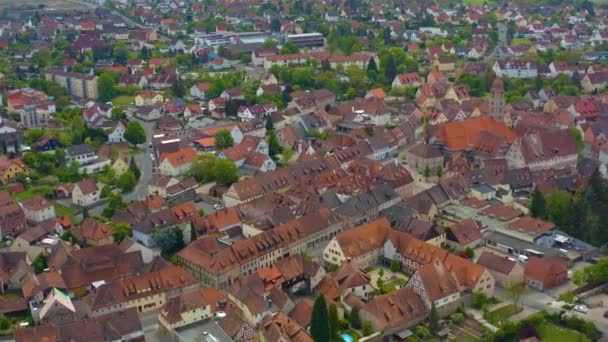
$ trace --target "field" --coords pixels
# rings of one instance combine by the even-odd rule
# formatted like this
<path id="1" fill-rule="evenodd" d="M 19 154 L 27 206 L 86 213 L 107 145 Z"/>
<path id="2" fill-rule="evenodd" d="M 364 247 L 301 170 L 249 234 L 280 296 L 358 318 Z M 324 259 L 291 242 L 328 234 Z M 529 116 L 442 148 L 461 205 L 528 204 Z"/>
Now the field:
<path id="1" fill-rule="evenodd" d="M 494 325 L 498 327 L 507 322 L 508 318 L 520 312 L 522 309 L 513 305 L 514 304 L 509 304 L 493 311 L 487 313 L 484 317 L 487 321 Z"/>
<path id="2" fill-rule="evenodd" d="M 542 324 L 539 328 L 538 326 L 538 331 L 543 341 L 560 342 L 585 342 L 590 340 L 585 336 L 576 331 L 565 329 L 555 325 L 547 323 L 548 324 Z"/>
<path id="3" fill-rule="evenodd" d="M 44 5 L 43 10 L 68 10 L 81 9 L 89 7 L 79 3 L 71 1 L 65 0 L 21 0 L 17 1 L 13 0 L 0 0 L 0 8 L 16 8 L 18 4 L 19 9 L 42 9 L 38 6 Z"/>

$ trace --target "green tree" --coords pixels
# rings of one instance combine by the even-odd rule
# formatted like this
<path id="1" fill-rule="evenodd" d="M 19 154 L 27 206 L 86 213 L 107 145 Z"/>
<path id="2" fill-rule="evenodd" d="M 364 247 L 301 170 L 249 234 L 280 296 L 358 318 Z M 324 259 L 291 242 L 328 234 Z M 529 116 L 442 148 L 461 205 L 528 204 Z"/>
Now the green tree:
<path id="1" fill-rule="evenodd" d="M 470 247 L 467 247 L 465 250 L 465 254 L 467 255 L 469 259 L 474 259 L 475 255 L 475 254 L 474 250 Z"/>
<path id="2" fill-rule="evenodd" d="M 197 238 L 197 232 L 195 227 L 193 226 L 195 225 L 191 225 L 190 230 L 190 242 L 195 241 Z M 203 213 L 204 215 L 204 212 Z"/>
<path id="3" fill-rule="evenodd" d="M 299 48 L 294 44 L 290 42 L 287 42 L 281 47 L 280 52 L 282 54 L 294 54 L 299 53 Z"/>
<path id="4" fill-rule="evenodd" d="M 141 144 L 146 142 L 146 133 L 143 127 L 139 121 L 132 120 L 128 122 L 125 129 L 124 137 L 127 141 L 133 145 Z"/>
<path id="5" fill-rule="evenodd" d="M 112 226 L 112 227 L 114 231 L 113 235 L 115 243 L 119 243 L 127 237 L 131 237 L 132 235 L 132 231 L 130 225 L 127 223 L 117 223 Z"/>
<path id="6" fill-rule="evenodd" d="M 141 172 L 135 161 L 134 157 L 132 156 L 130 160 L 129 167 L 129 171 L 135 175 L 136 179 L 140 180 L 139 179 L 141 176 Z"/>
<path id="7" fill-rule="evenodd" d="M 329 324 L 331 332 L 330 336 L 332 340 L 337 341 L 339 340 L 339 332 L 340 328 L 339 323 L 337 308 L 336 304 L 333 303 L 329 305 Z"/>
<path id="8" fill-rule="evenodd" d="M 329 319 L 329 315 L 327 310 L 327 306 L 323 293 L 314 302 L 310 326 L 311 336 L 315 342 L 325 342 L 330 341 L 331 333 L 331 329 Z"/>
<path id="9" fill-rule="evenodd" d="M 199 182 L 204 182 L 204 183 L 212 181 L 215 177 L 214 169 L 215 169 L 216 158 L 213 154 L 207 153 L 199 155 L 193 160 L 192 165 L 192 169 L 191 171 L 194 178 Z"/>
<path id="10" fill-rule="evenodd" d="M 514 282 L 507 287 L 506 290 L 508 297 L 512 300 L 513 304 L 513 305 L 517 307 L 519 303 L 519 301 L 526 289 L 525 284 L 521 282 Z"/>
<path id="11" fill-rule="evenodd" d="M 154 231 L 152 236 L 155 243 L 160 248 L 163 255 L 168 256 L 172 255 L 184 247 L 185 245 L 183 238 L 183 231 L 179 228 L 175 228 L 171 229 L 158 229 Z"/>
<path id="12" fill-rule="evenodd" d="M 441 178 L 443 173 L 443 167 L 440 165 L 438 165 L 436 169 L 436 173 L 437 177 Z"/>
<path id="13" fill-rule="evenodd" d="M 266 133 L 267 135 L 270 131 L 274 131 L 275 129 L 274 124 L 271 117 L 272 116 L 268 116 L 266 120 L 266 125 L 265 123 L 266 129 Z"/>
<path id="14" fill-rule="evenodd" d="M 363 323 L 362 332 L 363 336 L 368 336 L 372 334 L 373 333 L 373 329 L 372 325 L 370 321 L 366 321 Z"/>
<path id="15" fill-rule="evenodd" d="M 359 312 L 360 311 L 359 307 L 355 305 L 352 309 L 349 315 L 349 321 L 352 327 L 356 329 L 361 329 L 362 325 Z"/>
<path id="16" fill-rule="evenodd" d="M 534 192 L 533 192 L 529 207 L 531 216 L 537 218 L 541 218 L 545 217 L 546 203 L 543 195 L 538 188 L 535 188 Z"/>
<path id="17" fill-rule="evenodd" d="M 215 134 L 215 146 L 218 150 L 222 150 L 233 146 L 234 142 L 233 138 L 228 130 L 223 129 L 218 131 Z"/>
<path id="18" fill-rule="evenodd" d="M 431 337 L 431 333 L 429 330 L 429 329 L 422 325 L 418 325 L 415 329 L 415 335 L 424 340 L 425 340 Z"/>
<path id="19" fill-rule="evenodd" d="M 578 128 L 574 127 L 571 127 L 570 130 L 575 140 L 579 153 L 581 153 L 583 150 L 585 146 L 583 139 L 582 133 L 581 132 Z"/>
<path id="20" fill-rule="evenodd" d="M 268 141 L 269 150 L 269 154 L 274 160 L 276 156 L 276 155 L 280 154 L 282 149 L 282 148 L 276 135 L 274 131 L 270 131 Z"/>
<path id="21" fill-rule="evenodd" d="M 392 259 L 390 265 L 390 270 L 393 272 L 397 272 L 399 271 L 401 267 L 401 263 L 396 259 Z"/>
<path id="22" fill-rule="evenodd" d="M 179 77 L 172 83 L 172 89 L 171 87 L 172 95 L 174 96 L 182 98 L 185 94 L 185 88 L 183 83 Z"/>
<path id="23" fill-rule="evenodd" d="M 429 315 L 429 327 L 431 332 L 435 334 L 439 331 L 439 319 L 435 303 L 434 304 L 434 300 L 431 304 L 431 309 Z"/>
<path id="24" fill-rule="evenodd" d="M 231 161 L 227 159 L 220 159 L 215 162 L 214 169 L 214 178 L 220 183 L 228 186 L 238 181 L 239 177 L 238 176 L 238 169 L 236 165 Z"/>
<path id="25" fill-rule="evenodd" d="M 32 262 L 33 267 L 36 274 L 38 274 L 44 271 L 47 267 L 47 260 L 46 256 L 41 253 L 42 254 L 37 255 Z"/>
<path id="26" fill-rule="evenodd" d="M 109 102 L 114 98 L 115 94 L 115 90 L 116 82 L 112 76 L 107 73 L 104 73 L 99 77 L 98 82 L 98 88 L 99 100 L 102 102 Z"/>
<path id="27" fill-rule="evenodd" d="M 131 172 L 127 171 L 120 175 L 120 176 L 117 181 L 117 186 L 121 189 L 123 193 L 129 192 L 133 190 L 137 183 L 137 179 L 135 175 Z"/>
<path id="28" fill-rule="evenodd" d="M 119 107 L 114 107 L 112 110 L 112 119 L 115 120 L 122 120 L 126 119 L 126 115 L 123 109 Z"/>
<path id="29" fill-rule="evenodd" d="M 431 171 L 429 166 L 427 164 L 424 169 L 423 175 L 427 178 L 430 177 Z"/>

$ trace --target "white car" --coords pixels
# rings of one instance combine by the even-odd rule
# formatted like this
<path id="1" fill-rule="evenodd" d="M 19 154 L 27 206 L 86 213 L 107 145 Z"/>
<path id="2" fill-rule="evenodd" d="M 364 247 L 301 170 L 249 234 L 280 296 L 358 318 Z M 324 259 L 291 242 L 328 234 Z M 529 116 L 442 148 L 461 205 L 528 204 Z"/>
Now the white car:
<path id="1" fill-rule="evenodd" d="M 224 206 L 220 204 L 214 204 L 213 207 L 215 210 L 220 210 L 224 209 Z"/>
<path id="2" fill-rule="evenodd" d="M 575 311 L 585 314 L 588 312 L 588 309 L 586 305 L 576 305 L 574 308 Z"/>

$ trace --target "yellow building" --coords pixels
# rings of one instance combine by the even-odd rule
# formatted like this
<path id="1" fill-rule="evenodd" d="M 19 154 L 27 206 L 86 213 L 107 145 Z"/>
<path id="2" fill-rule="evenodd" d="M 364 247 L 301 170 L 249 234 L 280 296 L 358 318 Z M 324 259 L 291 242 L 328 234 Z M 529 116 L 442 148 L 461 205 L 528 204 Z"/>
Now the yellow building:
<path id="1" fill-rule="evenodd" d="M 129 171 L 129 161 L 126 156 L 121 155 L 116 158 L 116 159 L 112 165 L 111 168 L 114 170 L 116 177 L 120 177 L 125 172 Z"/>
<path id="2" fill-rule="evenodd" d="M 135 96 L 135 102 L 136 106 L 153 105 L 158 103 L 162 103 L 164 100 L 163 96 L 161 94 L 151 91 L 145 91 Z"/>
<path id="3" fill-rule="evenodd" d="M 4 184 L 9 183 L 15 180 L 19 174 L 29 175 L 29 170 L 20 158 L 9 159 L 3 155 L 0 159 L 0 182 Z"/>

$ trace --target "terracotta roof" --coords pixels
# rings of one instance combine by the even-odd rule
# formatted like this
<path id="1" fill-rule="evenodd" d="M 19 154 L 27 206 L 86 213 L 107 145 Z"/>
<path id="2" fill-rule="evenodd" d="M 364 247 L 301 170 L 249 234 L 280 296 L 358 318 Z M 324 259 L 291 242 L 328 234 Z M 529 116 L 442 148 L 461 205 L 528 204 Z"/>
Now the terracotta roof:
<path id="1" fill-rule="evenodd" d="M 459 286 L 455 276 L 448 271 L 443 263 L 437 260 L 436 260 L 431 263 L 424 265 L 417 269 L 416 274 L 419 276 L 422 283 L 426 290 L 426 293 L 430 301 L 434 302 L 438 300 L 452 295 L 459 292 Z"/>
<path id="2" fill-rule="evenodd" d="M 285 314 L 280 312 L 266 316 L 260 324 L 260 328 L 261 332 L 267 341 L 280 341 L 303 342 L 313 342 L 313 340 L 306 330 L 295 321 L 291 319 Z"/>
<path id="3" fill-rule="evenodd" d="M 547 287 L 547 285 L 554 286 L 559 280 L 568 270 L 567 263 L 559 257 L 545 257 L 541 258 L 535 257 L 531 257 L 528 261 L 525 266 L 524 274 L 526 278 L 529 278 L 543 282 L 544 286 Z"/>
<path id="4" fill-rule="evenodd" d="M 309 299 L 305 298 L 298 301 L 293 309 L 289 314 L 290 317 L 298 323 L 302 327 L 306 328 L 310 325 L 311 319 L 311 314 L 313 307 L 313 301 Z"/>
<path id="5" fill-rule="evenodd" d="M 148 273 L 127 278 L 123 278 L 97 288 L 96 292 L 91 295 L 90 300 L 92 310 L 110 307 L 140 298 L 154 296 L 157 294 L 171 292 L 178 292 L 182 289 L 190 287 L 198 284 L 198 280 L 181 267 L 173 265 L 173 266 Z"/>
<path id="6" fill-rule="evenodd" d="M 509 221 L 524 214 L 521 210 L 510 207 L 500 204 L 495 204 L 481 211 L 482 213 L 491 217 L 495 217 L 501 220 L 505 221 Z"/>
<path id="7" fill-rule="evenodd" d="M 556 227 L 554 223 L 545 221 L 527 216 L 525 216 L 511 223 L 510 228 L 525 232 L 529 234 L 536 235 L 540 235 Z"/>
<path id="8" fill-rule="evenodd" d="M 423 319 L 426 314 L 426 309 L 420 297 L 410 287 L 406 287 L 387 294 L 374 297 L 361 309 L 366 311 L 375 317 L 382 328 L 382 330 L 386 330 L 403 323 Z"/>
<path id="9" fill-rule="evenodd" d="M 451 238 L 455 239 L 455 242 L 464 245 L 471 243 L 480 239 L 481 237 L 481 233 L 480 228 L 474 220 L 470 218 L 459 221 L 446 229 L 452 234 L 447 235 Z"/>
<path id="10" fill-rule="evenodd" d="M 160 315 L 162 315 L 165 320 L 172 324 L 183 321 L 182 314 L 187 313 L 192 310 L 200 308 L 209 307 L 211 313 L 215 313 L 221 309 L 218 304 L 226 301 L 226 296 L 220 291 L 214 288 L 206 287 L 196 291 L 188 292 L 169 299 L 160 311 Z"/>
<path id="11" fill-rule="evenodd" d="M 166 159 L 168 159 L 171 165 L 175 167 L 188 163 L 192 162 L 196 157 L 196 152 L 191 148 L 183 148 L 175 152 L 163 153 L 160 158 L 161 163 Z"/>
<path id="12" fill-rule="evenodd" d="M 140 250 L 123 254 L 118 245 L 106 245 L 104 246 L 90 247 L 72 251 L 66 264 L 61 267 L 61 273 L 69 290 L 75 289 L 83 286 L 87 286 L 96 281 L 103 280 L 110 281 L 133 276 L 141 272 L 144 266 Z"/>
<path id="13" fill-rule="evenodd" d="M 353 264 L 349 262 L 344 262 L 340 267 L 332 276 L 338 285 L 338 289 L 342 295 L 343 294 L 353 288 L 366 285 L 369 286 L 370 282 L 369 276 L 364 272 Z"/>
<path id="14" fill-rule="evenodd" d="M 90 178 L 85 178 L 77 183 L 75 186 L 79 188 L 83 194 L 87 194 L 92 193 L 99 190 L 97 184 L 94 179 Z"/>
<path id="15" fill-rule="evenodd" d="M 201 218 L 196 221 L 197 228 L 206 230 L 208 232 L 212 232 L 220 230 L 233 225 L 240 224 L 241 220 L 239 212 L 236 208 L 232 207 L 233 208 L 227 208 L 208 214 Z"/>
<path id="16" fill-rule="evenodd" d="M 122 311 L 114 312 L 106 315 L 93 317 L 83 320 L 57 325 L 45 325 L 16 329 L 14 333 L 14 337 L 17 342 L 41 342 L 64 341 L 111 341 L 128 339 L 139 334 L 143 337 L 143 329 L 135 307 Z"/>
<path id="17" fill-rule="evenodd" d="M 493 133 L 506 139 L 510 144 L 514 141 L 516 136 L 504 123 L 496 122 L 491 116 L 483 116 L 478 118 L 455 122 L 452 122 L 439 125 L 436 135 L 437 139 L 446 145 L 447 149 L 453 152 L 466 150 L 479 145 L 481 133 L 485 131 Z"/>
<path id="18" fill-rule="evenodd" d="M 108 226 L 101 222 L 94 220 L 90 218 L 86 218 L 83 222 L 81 226 L 73 230 L 73 232 L 77 239 L 81 241 L 97 241 L 113 236 L 113 230 Z"/>
<path id="19" fill-rule="evenodd" d="M 24 202 L 22 202 L 23 207 L 29 210 L 36 211 L 43 210 L 52 207 L 53 205 L 51 202 L 45 199 L 41 196 L 40 195 L 36 195 L 31 198 L 31 199 Z"/>
<path id="20" fill-rule="evenodd" d="M 509 275 L 513 269 L 517 264 L 516 262 L 509 259 L 509 258 L 497 255 L 486 251 L 481 254 L 476 262 L 490 270 L 491 270 L 507 275 Z"/>

